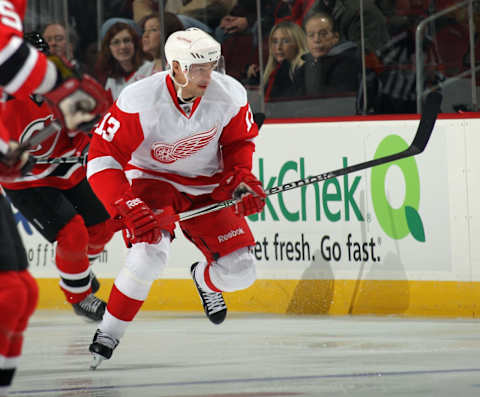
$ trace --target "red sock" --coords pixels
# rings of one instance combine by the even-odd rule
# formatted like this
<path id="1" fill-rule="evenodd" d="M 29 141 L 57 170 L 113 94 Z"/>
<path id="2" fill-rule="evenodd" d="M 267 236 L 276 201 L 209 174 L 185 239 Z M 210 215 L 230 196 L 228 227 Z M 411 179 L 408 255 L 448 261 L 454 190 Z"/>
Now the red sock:
<path id="1" fill-rule="evenodd" d="M 11 338 L 14 333 L 22 315 L 24 312 L 27 305 L 28 293 L 24 284 L 19 277 L 17 272 L 13 271 L 6 272 L 0 272 L 0 314 L 0 355 L 7 357 L 10 347 Z"/>
<path id="2" fill-rule="evenodd" d="M 87 254 L 88 238 L 87 229 L 81 216 L 76 214 L 63 228 L 57 235 L 56 264 L 61 276 L 60 286 L 66 297 L 68 302 L 73 304 L 79 302 L 91 293 L 90 282 L 90 275 L 89 262 Z"/>
<path id="3" fill-rule="evenodd" d="M 38 287 L 35 280 L 27 270 L 16 273 L 23 284 L 26 292 L 26 300 L 23 312 L 21 314 L 10 340 L 10 345 L 6 357 L 8 359 L 20 358 L 23 342 L 23 334 L 27 326 L 29 319 L 35 310 L 38 300 Z"/>

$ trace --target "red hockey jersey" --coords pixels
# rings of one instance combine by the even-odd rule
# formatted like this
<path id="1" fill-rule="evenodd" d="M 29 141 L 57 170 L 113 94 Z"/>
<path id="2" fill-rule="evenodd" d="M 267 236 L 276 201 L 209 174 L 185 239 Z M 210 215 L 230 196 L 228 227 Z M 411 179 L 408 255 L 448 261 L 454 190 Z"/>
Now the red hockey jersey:
<path id="1" fill-rule="evenodd" d="M 8 149 L 8 143 L 10 139 L 8 130 L 5 127 L 1 118 L 1 116 L 0 118 L 0 153 L 4 154 L 7 153 Z M 3 110 L 5 105 L 4 105 L 6 97 L 6 96 L 3 92 L 2 88 L 0 87 L 0 117 L 2 114 Z"/>
<path id="2" fill-rule="evenodd" d="M 108 209 L 112 212 L 111 204 L 129 188 L 129 180 L 140 178 L 156 179 L 168 182 L 181 192 L 193 195 L 210 194 L 218 185 L 224 171 L 232 170 L 236 167 L 251 169 L 254 146 L 253 139 L 258 133 L 244 87 L 237 81 L 229 76 L 213 72 L 210 84 L 204 95 L 189 104 L 180 104 L 172 80 L 166 71 L 148 77 L 124 88 L 118 99 L 94 130 L 90 149 L 87 175 L 94 191 Z"/>
<path id="3" fill-rule="evenodd" d="M 4 153 L 3 154 L 7 153 L 8 149 L 8 143 L 9 137 L 7 129 L 4 126 L 2 121 L 0 119 L 0 153 Z"/>
<path id="4" fill-rule="evenodd" d="M 37 102 L 29 98 L 24 100 L 11 98 L 3 104 L 3 111 L 2 118 L 5 126 L 9 132 L 11 140 L 22 142 L 30 138 L 48 125 L 53 119 L 53 114 L 46 101 Z M 2 183 L 5 188 L 18 190 L 32 187 L 47 186 L 62 189 L 68 189 L 78 184 L 85 176 L 85 169 L 81 163 L 75 164 L 55 164 L 35 165 L 30 175 L 23 176 L 10 183 Z M 89 136 L 83 133 L 79 133 L 70 138 L 65 131 L 61 130 L 51 136 L 30 151 L 31 156 L 38 159 L 62 157 L 67 156 L 78 156 L 89 143 Z"/>

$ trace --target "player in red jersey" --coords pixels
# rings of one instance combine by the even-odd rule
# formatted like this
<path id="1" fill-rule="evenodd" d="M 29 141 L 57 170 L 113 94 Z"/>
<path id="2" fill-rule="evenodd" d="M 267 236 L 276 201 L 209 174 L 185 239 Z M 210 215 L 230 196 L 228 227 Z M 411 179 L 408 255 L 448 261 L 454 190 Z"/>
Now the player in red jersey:
<path id="1" fill-rule="evenodd" d="M 50 101 L 59 120 L 71 131 L 80 126 L 86 127 L 100 115 L 104 99 L 102 91 L 89 79 L 84 79 L 76 75 L 74 71 L 58 59 L 51 61 L 23 40 L 22 20 L 26 10 L 26 0 L 0 0 L 0 89 L 2 98 L 9 94 L 19 98 L 27 98 L 32 94 L 42 94 Z M 0 193 L 0 283 L 0 395 L 6 395 L 13 378 L 21 352 L 23 341 L 23 333 L 27 326 L 28 320 L 37 305 L 38 289 L 35 281 L 27 270 L 28 262 L 23 244 L 17 230 L 8 202 L 4 196 Z M 3 107 L 0 103 L 0 181 L 8 181 L 25 173 L 28 169 L 28 152 L 14 150 L 15 145 L 3 123 Z"/>
<path id="2" fill-rule="evenodd" d="M 57 242 L 55 261 L 60 274 L 60 286 L 68 302 L 72 304 L 76 313 L 94 321 L 101 321 L 106 303 L 93 295 L 99 286 L 90 269 L 90 262 L 102 252 L 106 243 L 110 240 L 114 233 L 113 226 L 108 213 L 93 193 L 87 181 L 84 167 L 80 162 L 75 164 L 35 164 L 28 174 L 2 184 L 10 200 L 34 227 L 51 243 Z M 18 99 L 12 96 L 7 97 L 2 115 L 5 125 L 14 141 L 25 142 L 53 121 L 53 113 L 48 103 L 39 95 L 34 94 L 25 99 Z M 74 156 L 83 152 L 88 146 L 90 139 L 88 135 L 78 131 L 68 132 L 60 130 L 29 151 L 34 160 L 41 159 Z M 50 47 L 39 33 L 33 32 L 25 35 L 26 40 L 44 53 L 48 53 Z"/>

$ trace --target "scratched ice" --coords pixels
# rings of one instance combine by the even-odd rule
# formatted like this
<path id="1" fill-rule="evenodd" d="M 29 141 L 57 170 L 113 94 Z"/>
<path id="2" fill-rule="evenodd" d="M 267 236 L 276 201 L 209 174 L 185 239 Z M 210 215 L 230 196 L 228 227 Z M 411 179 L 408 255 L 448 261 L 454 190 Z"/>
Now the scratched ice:
<path id="1" fill-rule="evenodd" d="M 128 330 L 111 360 L 103 362 L 97 371 L 88 370 L 90 358 L 87 348 L 95 329 L 95 324 L 86 324 L 68 311 L 38 311 L 32 319 L 27 333 L 23 357 L 11 392 L 11 396 L 94 396 L 98 397 L 189 396 L 203 397 L 330 396 L 423 396 L 480 396 L 480 323 L 475 320 L 442 320 L 368 317 L 291 316 L 251 314 L 230 314 L 224 324 L 215 327 L 200 313 L 174 313 L 142 312 Z"/>

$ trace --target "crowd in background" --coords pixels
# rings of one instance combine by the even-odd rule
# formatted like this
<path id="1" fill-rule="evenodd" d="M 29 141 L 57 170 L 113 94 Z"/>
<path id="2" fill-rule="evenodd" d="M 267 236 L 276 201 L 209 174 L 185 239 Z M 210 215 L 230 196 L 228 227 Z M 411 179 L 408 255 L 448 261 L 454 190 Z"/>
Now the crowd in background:
<path id="1" fill-rule="evenodd" d="M 105 20 L 97 38 L 94 11 L 90 2 L 70 0 L 69 5 L 72 23 L 66 28 L 62 22 L 53 21 L 41 27 L 41 31 L 53 52 L 77 64 L 86 72 L 96 77 L 110 91 L 113 101 L 125 85 L 164 69 L 160 21 L 164 21 L 165 39 L 175 31 L 195 26 L 206 31 L 221 43 L 227 73 L 239 80 L 250 90 L 263 89 L 266 102 L 306 98 L 345 96 L 362 97 L 362 44 L 364 48 L 369 113 L 415 113 L 416 100 L 415 53 L 415 29 L 419 21 L 431 14 L 454 4 L 454 0 L 367 0 L 363 1 L 364 42 L 361 41 L 360 16 L 360 2 L 356 0 L 261 0 L 261 24 L 258 23 L 256 0 L 164 0 L 165 15 L 160 19 L 157 0 L 132 0 L 105 2 Z M 422 42 L 422 49 L 425 55 L 425 86 L 430 86 L 469 68 L 468 21 L 466 7 L 439 19 L 430 26 Z M 258 34 L 259 25 L 263 39 L 263 77 L 260 70 Z"/>

